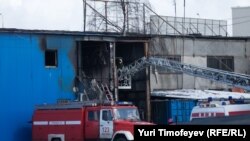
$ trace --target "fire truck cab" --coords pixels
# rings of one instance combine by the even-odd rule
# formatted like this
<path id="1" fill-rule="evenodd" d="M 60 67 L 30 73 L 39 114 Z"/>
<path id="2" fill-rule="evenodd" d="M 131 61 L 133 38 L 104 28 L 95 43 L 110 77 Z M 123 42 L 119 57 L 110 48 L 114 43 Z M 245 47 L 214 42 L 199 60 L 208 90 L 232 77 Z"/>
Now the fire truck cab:
<path id="1" fill-rule="evenodd" d="M 139 125 L 152 124 L 150 123 L 141 121 L 139 115 L 137 108 L 130 103 L 126 102 L 120 103 L 105 103 L 99 104 L 96 102 L 73 102 L 73 103 L 38 106 L 34 112 L 32 124 L 32 141 L 76 141 L 99 140 L 126 141 L 130 140 L 134 140 L 134 125 Z"/>

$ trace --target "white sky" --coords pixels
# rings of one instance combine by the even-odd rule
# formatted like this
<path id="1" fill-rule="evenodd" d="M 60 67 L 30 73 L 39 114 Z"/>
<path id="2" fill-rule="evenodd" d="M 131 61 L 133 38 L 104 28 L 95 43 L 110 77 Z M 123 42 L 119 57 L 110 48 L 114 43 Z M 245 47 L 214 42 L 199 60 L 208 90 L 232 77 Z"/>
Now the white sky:
<path id="1" fill-rule="evenodd" d="M 81 31 L 83 28 L 82 0 L 0 0 L 0 11 L 4 18 L 4 27 L 9 28 L 35 29 L 63 30 L 68 30 Z M 186 17 L 217 19 L 228 20 L 228 25 L 232 24 L 231 23 L 231 7 L 242 6 L 250 6 L 250 0 L 186 0 Z M 157 11 L 161 15 L 174 16 L 174 0 L 149 0 L 151 3 L 155 11 Z M 177 16 L 182 17 L 184 12 L 183 11 L 183 0 L 176 0 L 177 6 Z M 2 17 L 1 15 L 0 22 L 2 22 Z M 231 29 L 229 25 L 229 33 Z M 199 13 L 199 16 L 196 14 Z"/>

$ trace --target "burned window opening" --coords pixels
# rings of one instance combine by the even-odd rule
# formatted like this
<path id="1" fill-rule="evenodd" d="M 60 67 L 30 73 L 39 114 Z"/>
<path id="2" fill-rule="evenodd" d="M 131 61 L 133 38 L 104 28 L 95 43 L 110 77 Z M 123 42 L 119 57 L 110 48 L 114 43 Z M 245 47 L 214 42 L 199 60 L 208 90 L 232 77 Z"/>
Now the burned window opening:
<path id="1" fill-rule="evenodd" d="M 214 68 L 214 69 L 218 69 L 222 70 L 229 71 L 233 72 L 234 70 L 234 57 L 230 56 L 208 56 L 207 59 L 207 67 Z"/>
<path id="2" fill-rule="evenodd" d="M 78 41 L 77 44 L 77 75 L 75 79 L 75 87 L 77 87 L 77 94 L 87 95 L 89 100 L 103 99 L 103 97 L 99 96 L 101 92 L 100 88 L 104 85 L 110 85 L 111 76 L 110 67 L 111 63 L 110 54 L 110 43 L 108 42 L 94 41 Z"/>
<path id="3" fill-rule="evenodd" d="M 108 72 L 110 65 L 110 56 L 109 44 L 105 42 L 82 42 L 81 50 L 80 55 L 81 56 L 80 61 L 81 62 L 80 67 L 81 73 L 80 71 L 80 75 L 83 71 L 87 77 L 88 75 L 88 78 L 92 78 L 97 80 L 99 82 L 106 81 L 109 79 L 109 70 Z M 106 79 L 108 79 L 107 80 L 103 80 Z"/>
<path id="4" fill-rule="evenodd" d="M 45 50 L 45 67 L 50 67 L 54 68 L 58 66 L 58 59 L 57 50 Z"/>

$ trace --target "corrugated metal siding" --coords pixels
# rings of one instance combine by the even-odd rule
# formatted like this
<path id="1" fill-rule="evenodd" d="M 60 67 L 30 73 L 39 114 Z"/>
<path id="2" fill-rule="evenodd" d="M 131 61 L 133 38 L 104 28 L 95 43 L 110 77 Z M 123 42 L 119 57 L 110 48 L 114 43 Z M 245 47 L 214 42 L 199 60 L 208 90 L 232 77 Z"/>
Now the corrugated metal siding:
<path id="1" fill-rule="evenodd" d="M 65 98 L 74 99 L 74 95 L 72 89 L 75 72 L 72 59 L 74 60 L 70 54 L 75 47 L 75 42 L 72 36 L 55 36 L 49 35 L 45 36 L 47 48 L 51 48 L 58 49 L 58 68 L 45 68 L 44 63 L 44 51 L 41 46 L 42 46 L 41 41 L 42 36 L 43 35 L 10 33 L 0 33 L 0 96 L 1 94 L 0 103 L 1 110 L 0 123 L 0 130 L 1 132 L 0 141 L 27 141 L 31 140 L 31 123 L 32 113 L 36 104 L 47 103 L 54 103 L 59 98 Z"/>
<path id="2" fill-rule="evenodd" d="M 197 101 L 195 100 L 166 100 L 164 101 L 152 101 L 152 121 L 158 124 L 168 124 L 168 119 L 172 118 L 174 122 L 187 122 L 190 120 L 190 116 L 192 108 L 196 105 Z"/>
<path id="3" fill-rule="evenodd" d="M 171 111 L 170 118 L 172 118 L 174 122 L 186 122 L 190 121 L 190 116 L 192 108 L 196 105 L 196 101 L 194 100 L 172 100 L 168 103 L 169 111 Z"/>

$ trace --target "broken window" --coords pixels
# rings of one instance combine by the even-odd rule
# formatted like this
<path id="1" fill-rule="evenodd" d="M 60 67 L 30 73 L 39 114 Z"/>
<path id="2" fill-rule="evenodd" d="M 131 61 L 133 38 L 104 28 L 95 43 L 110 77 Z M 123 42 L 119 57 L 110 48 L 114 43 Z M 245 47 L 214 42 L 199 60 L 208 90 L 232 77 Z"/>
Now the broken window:
<path id="1" fill-rule="evenodd" d="M 230 56 L 208 56 L 207 59 L 207 67 L 214 68 L 214 69 L 218 69 L 228 71 L 232 71 L 230 72 L 234 71 L 234 57 Z"/>
<path id="2" fill-rule="evenodd" d="M 45 50 L 45 67 L 57 67 L 58 63 L 57 54 L 57 50 Z"/>

